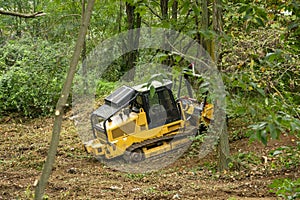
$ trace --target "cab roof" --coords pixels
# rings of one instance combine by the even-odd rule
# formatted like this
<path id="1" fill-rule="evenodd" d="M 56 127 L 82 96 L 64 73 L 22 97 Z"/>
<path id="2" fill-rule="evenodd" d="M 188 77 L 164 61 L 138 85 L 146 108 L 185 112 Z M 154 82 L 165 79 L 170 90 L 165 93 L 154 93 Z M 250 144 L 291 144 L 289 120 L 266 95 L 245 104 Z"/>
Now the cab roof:
<path id="1" fill-rule="evenodd" d="M 152 84 L 146 83 L 144 83 L 133 87 L 133 89 L 134 89 L 139 92 L 144 92 L 149 91 L 151 86 L 152 86 L 156 89 L 164 86 L 168 88 L 169 89 L 173 88 L 172 87 L 172 81 L 167 79 L 163 79 L 162 81 L 158 81 L 154 80 L 150 83 Z"/>
<path id="2" fill-rule="evenodd" d="M 150 91 L 150 86 L 152 85 L 156 89 L 157 89 L 164 86 L 170 89 L 171 89 L 172 85 L 172 81 L 165 79 L 161 82 L 156 80 L 152 81 L 150 85 L 147 83 L 142 84 L 132 87 L 126 86 L 124 85 L 119 88 L 112 93 L 103 100 L 105 100 L 105 104 L 101 106 L 92 113 L 92 115 L 96 115 L 105 119 L 107 119 L 129 104 L 137 94 L 137 93 Z"/>

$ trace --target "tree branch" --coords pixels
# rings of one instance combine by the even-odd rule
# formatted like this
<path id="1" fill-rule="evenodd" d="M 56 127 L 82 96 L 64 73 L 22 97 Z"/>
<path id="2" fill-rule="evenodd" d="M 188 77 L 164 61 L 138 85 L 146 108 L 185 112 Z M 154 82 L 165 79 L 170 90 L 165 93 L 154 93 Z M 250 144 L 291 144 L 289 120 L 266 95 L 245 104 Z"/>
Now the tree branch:
<path id="1" fill-rule="evenodd" d="M 161 20 L 162 20 L 162 17 L 153 10 L 149 5 L 145 5 L 150 11 L 150 12 Z"/>
<path id="2" fill-rule="evenodd" d="M 28 14 L 15 12 L 11 11 L 7 11 L 0 9 L 0 14 L 4 15 L 15 16 L 23 18 L 33 18 L 43 16 L 47 14 L 40 11 L 41 12 L 39 12 Z"/>

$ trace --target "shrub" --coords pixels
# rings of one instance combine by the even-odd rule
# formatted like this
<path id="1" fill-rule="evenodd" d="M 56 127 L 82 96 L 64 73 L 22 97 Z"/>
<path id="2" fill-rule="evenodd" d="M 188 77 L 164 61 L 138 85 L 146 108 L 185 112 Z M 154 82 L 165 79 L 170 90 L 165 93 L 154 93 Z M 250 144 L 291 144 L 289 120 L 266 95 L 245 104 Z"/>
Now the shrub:
<path id="1" fill-rule="evenodd" d="M 300 196 L 300 178 L 299 178 L 295 180 L 287 179 L 278 179 L 274 180 L 272 184 L 270 185 L 271 189 L 272 187 L 271 192 L 273 192 L 279 197 L 283 197 L 281 198 L 289 200 L 298 199 Z"/>
<path id="2" fill-rule="evenodd" d="M 59 96 L 66 72 L 66 68 L 68 65 L 68 49 L 66 44 L 56 43 L 58 44 L 52 44 L 45 40 L 26 38 L 21 38 L 18 40 L 10 40 L 0 47 L 0 101 L 4 103 L 0 103 L 0 115 L 4 115 L 13 112 L 17 112 L 22 116 L 34 117 L 48 114 L 52 111 Z"/>

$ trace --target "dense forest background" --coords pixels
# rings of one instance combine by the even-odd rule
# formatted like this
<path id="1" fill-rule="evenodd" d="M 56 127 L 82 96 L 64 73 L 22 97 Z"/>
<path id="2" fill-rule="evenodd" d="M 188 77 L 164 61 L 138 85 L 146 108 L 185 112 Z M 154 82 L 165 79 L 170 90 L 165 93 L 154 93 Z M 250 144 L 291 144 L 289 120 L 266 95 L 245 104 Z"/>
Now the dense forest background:
<path id="1" fill-rule="evenodd" d="M 227 93 L 227 112 L 229 120 L 229 131 L 231 140 L 238 140 L 244 138 L 257 139 L 266 145 L 270 139 L 278 139 L 283 134 L 291 134 L 299 139 L 300 123 L 300 2 L 295 0 L 194 0 L 159 0 L 155 1 L 137 0 L 107 0 L 96 1 L 82 56 L 82 61 L 88 53 L 102 41 L 117 34 L 134 28 L 147 27 L 158 27 L 167 28 L 181 32 L 193 38 L 205 47 L 216 63 L 222 75 Z M 27 118 L 37 118 L 53 114 L 67 71 L 86 4 L 85 0 L 68 0 L 64 1 L 56 0 L 9 0 L 0 2 L 0 117 L 11 116 Z M 124 55 L 110 66 L 103 77 L 99 81 L 96 93 L 97 97 L 101 98 L 109 93 L 114 87 L 116 81 L 131 68 L 149 61 L 149 52 L 139 52 L 135 51 Z M 167 54 L 163 57 L 162 52 L 153 51 L 150 59 L 155 59 L 172 67 L 184 67 L 180 60 L 172 58 Z M 298 165 L 300 160 L 294 159 L 292 165 Z M 28 14 L 26 17 L 11 14 Z M 294 157 L 297 152 L 292 150 Z M 296 148 L 300 148 L 299 142 Z"/>
<path id="2" fill-rule="evenodd" d="M 242 121 L 242 126 L 248 128 L 250 132 L 254 130 L 261 141 L 266 142 L 269 132 L 273 138 L 277 138 L 280 133 L 288 131 L 295 132 L 299 127 L 299 70 L 300 38 L 299 2 L 291 0 L 287 1 L 265 1 L 261 0 L 251 1 L 180 1 L 176 0 L 144 1 L 102 1 L 96 3 L 82 57 L 84 58 L 89 51 L 102 41 L 123 31 L 144 26 L 149 27 L 153 26 L 172 29 L 188 35 L 203 45 L 209 51 L 215 50 L 211 55 L 218 53 L 216 63 L 223 76 L 227 91 L 228 111 L 229 118 L 235 121 Z M 5 1 L 0 4 L 1 10 L 30 14 L 40 12 L 44 14 L 26 18 L 17 16 L 1 15 L 0 26 L 0 81 L 0 112 L 1 116 L 16 113 L 21 116 L 34 117 L 51 114 L 60 93 L 80 24 L 85 1 L 37 1 Z M 98 96 L 104 95 L 113 89 L 111 82 L 115 82 L 129 69 L 146 61 L 150 57 L 144 52 L 139 53 L 134 52 L 124 56 L 113 64 L 99 82 L 97 92 Z M 173 60 L 154 52 L 154 57 L 162 62 L 166 59 L 171 67 L 180 65 L 179 61 Z M 223 22 L 215 26 L 217 11 L 222 13 L 221 18 Z M 212 43 L 218 43 L 217 48 L 213 47 Z"/>

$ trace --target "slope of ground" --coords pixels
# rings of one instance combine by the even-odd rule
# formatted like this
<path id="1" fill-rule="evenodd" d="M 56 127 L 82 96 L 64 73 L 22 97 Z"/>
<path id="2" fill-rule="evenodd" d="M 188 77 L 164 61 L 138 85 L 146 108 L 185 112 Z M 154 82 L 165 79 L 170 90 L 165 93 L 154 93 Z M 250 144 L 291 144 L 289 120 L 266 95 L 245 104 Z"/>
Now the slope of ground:
<path id="1" fill-rule="evenodd" d="M 274 150 L 282 146 L 296 146 L 296 138 L 284 135 L 279 141 L 271 141 L 267 147 L 257 143 L 250 144 L 247 138 L 231 142 L 231 152 L 237 162 L 231 163 L 231 170 L 218 173 L 215 169 L 215 157 L 213 152 L 204 159 L 199 159 L 196 153 L 192 149 L 171 165 L 159 171 L 143 174 L 134 174 L 117 171 L 104 165 L 85 153 L 72 121 L 65 119 L 63 125 L 61 139 L 53 172 L 46 190 L 46 196 L 50 199 L 169 199 L 276 199 L 275 194 L 270 192 L 269 184 L 275 179 L 282 178 L 300 178 L 300 167 L 292 162 L 288 166 L 288 160 L 283 161 L 275 156 L 270 156 Z M 44 161 L 47 155 L 53 121 L 48 118 L 22 121 L 6 117 L 2 119 L 0 126 L 0 199 L 29 199 L 33 198 L 34 182 L 39 178 Z"/>

